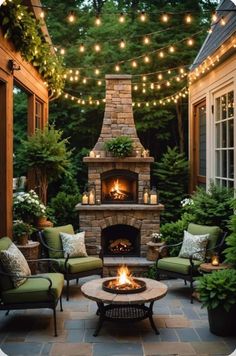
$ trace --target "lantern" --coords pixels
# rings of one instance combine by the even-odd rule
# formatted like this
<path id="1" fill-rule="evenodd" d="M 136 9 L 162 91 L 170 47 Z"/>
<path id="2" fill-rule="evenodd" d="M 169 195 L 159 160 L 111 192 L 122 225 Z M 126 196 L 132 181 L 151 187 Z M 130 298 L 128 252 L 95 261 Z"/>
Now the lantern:
<path id="1" fill-rule="evenodd" d="M 150 204 L 154 204 L 153 205 L 158 203 L 158 198 L 157 191 L 155 187 L 152 187 L 151 191 L 150 192 Z"/>
<path id="2" fill-rule="evenodd" d="M 88 204 L 88 193 L 89 192 L 85 191 L 82 196 L 82 204 L 85 204 L 83 205 Z"/>
<path id="3" fill-rule="evenodd" d="M 93 182 L 91 185 L 90 183 L 88 194 L 88 202 L 90 205 L 94 205 L 96 200 L 95 201 L 96 197 L 95 185 Z"/>
<path id="4" fill-rule="evenodd" d="M 219 255 L 217 253 L 213 253 L 215 254 L 212 254 L 211 258 L 211 262 L 212 266 L 219 266 Z"/>
<path id="5" fill-rule="evenodd" d="M 95 152 L 92 150 L 91 152 L 90 150 L 89 156 L 92 158 L 96 157 L 95 156 Z"/>
<path id="6" fill-rule="evenodd" d="M 147 186 L 145 186 L 143 190 L 143 202 L 144 204 L 148 204 L 149 202 L 149 187 Z"/>

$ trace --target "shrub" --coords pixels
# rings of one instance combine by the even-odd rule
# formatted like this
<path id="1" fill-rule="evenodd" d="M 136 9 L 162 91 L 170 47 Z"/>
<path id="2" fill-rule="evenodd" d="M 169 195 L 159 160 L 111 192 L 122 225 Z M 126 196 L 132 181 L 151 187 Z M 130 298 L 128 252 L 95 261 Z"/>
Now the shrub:
<path id="1" fill-rule="evenodd" d="M 181 214 L 181 207 L 180 202 L 182 198 L 186 192 L 188 177 L 188 162 L 183 154 L 179 154 L 177 147 L 173 148 L 168 147 L 167 151 L 162 157 L 160 161 L 154 164 L 153 174 L 157 177 L 157 184 L 160 197 L 159 201 L 165 205 L 165 209 L 161 216 L 161 222 L 165 223 L 178 220 Z"/>
<path id="2" fill-rule="evenodd" d="M 119 136 L 119 137 L 112 139 L 106 142 L 105 143 L 105 147 L 106 151 L 111 152 L 113 156 L 118 157 L 125 157 L 131 154 L 133 149 L 132 139 L 130 137 L 126 136 Z"/>
<path id="3" fill-rule="evenodd" d="M 54 221 L 56 225 L 64 225 L 71 224 L 73 225 L 75 229 L 77 229 L 79 225 L 79 221 L 78 212 L 76 212 L 75 207 L 81 200 L 81 196 L 79 193 L 75 194 L 68 194 L 65 192 L 60 192 L 55 196 L 57 197 L 52 198 L 49 204 L 50 212 L 53 216 L 52 220 Z"/>
<path id="4" fill-rule="evenodd" d="M 230 263 L 234 267 L 236 268 L 236 215 L 232 215 L 229 226 L 229 231 L 230 229 L 231 233 L 226 239 L 226 246 L 227 246 L 224 252 L 226 258 L 226 262 Z M 234 198 L 234 201 L 232 202 L 232 206 L 234 210 L 236 207 L 236 201 Z"/>

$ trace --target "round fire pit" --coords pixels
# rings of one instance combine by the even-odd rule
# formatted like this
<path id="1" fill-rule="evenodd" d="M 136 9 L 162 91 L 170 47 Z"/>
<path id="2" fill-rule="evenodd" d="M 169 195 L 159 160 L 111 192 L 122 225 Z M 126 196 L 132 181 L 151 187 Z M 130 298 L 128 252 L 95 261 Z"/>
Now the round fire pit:
<path id="1" fill-rule="evenodd" d="M 134 282 L 131 284 L 126 283 L 124 284 L 118 284 L 116 278 L 112 279 L 110 279 L 103 282 L 102 285 L 103 290 L 111 293 L 120 294 L 127 294 L 138 293 L 142 292 L 146 290 L 146 284 L 144 281 L 134 278 L 132 281 Z"/>

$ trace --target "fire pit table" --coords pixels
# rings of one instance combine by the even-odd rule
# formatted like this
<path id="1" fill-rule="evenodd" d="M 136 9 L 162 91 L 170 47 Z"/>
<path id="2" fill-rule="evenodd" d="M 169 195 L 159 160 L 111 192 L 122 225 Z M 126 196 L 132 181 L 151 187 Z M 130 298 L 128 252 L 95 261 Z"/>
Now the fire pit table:
<path id="1" fill-rule="evenodd" d="M 152 317 L 153 313 L 153 305 L 155 301 L 160 299 L 166 295 L 167 291 L 167 286 L 160 282 L 151 279 L 143 278 L 138 278 L 138 280 L 145 282 L 146 286 L 145 290 L 138 293 L 123 294 L 103 290 L 103 286 L 104 282 L 111 279 L 110 277 L 106 278 L 103 278 L 90 281 L 81 286 L 81 290 L 84 296 L 96 302 L 98 306 L 97 316 L 99 314 L 99 319 L 97 327 L 93 336 L 97 336 L 105 320 L 126 321 L 136 321 L 148 318 L 152 327 L 156 334 L 159 334 Z M 149 306 L 144 304 L 149 303 Z"/>

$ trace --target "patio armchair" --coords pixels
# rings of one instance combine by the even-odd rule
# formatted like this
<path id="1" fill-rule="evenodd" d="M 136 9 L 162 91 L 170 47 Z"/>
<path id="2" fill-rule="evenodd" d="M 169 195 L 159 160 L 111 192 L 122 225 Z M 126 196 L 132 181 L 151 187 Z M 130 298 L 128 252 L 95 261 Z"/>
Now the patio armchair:
<path id="1" fill-rule="evenodd" d="M 0 238 L 0 310 L 6 310 L 6 316 L 12 310 L 36 309 L 43 308 L 48 308 L 53 310 L 54 326 L 55 337 L 57 334 L 56 309 L 59 300 L 60 304 L 60 310 L 63 311 L 61 295 L 64 283 L 64 278 L 63 274 L 57 273 L 45 273 L 34 275 L 20 273 L 13 265 L 17 265 L 15 258 L 8 259 L 9 263 L 6 269 L 2 255 L 5 253 L 10 251 L 10 248 L 14 246 L 15 251 L 20 250 L 13 244 L 11 239 L 7 237 Z M 41 260 L 34 260 L 39 264 L 43 261 Z M 27 266 L 27 261 L 23 258 Z M 17 284 L 13 282 L 18 280 Z"/>
<path id="2" fill-rule="evenodd" d="M 92 256 L 88 256 L 86 252 L 84 256 L 77 256 L 71 257 L 70 253 L 65 252 L 60 233 L 71 235 L 73 242 L 73 236 L 76 236 L 72 225 L 68 225 L 61 226 L 55 227 L 49 227 L 39 232 L 39 236 L 42 247 L 46 256 L 57 260 L 59 265 L 58 270 L 61 273 L 63 273 L 66 281 L 66 296 L 67 302 L 69 299 L 69 289 L 70 281 L 75 279 L 78 284 L 79 277 L 80 278 L 93 275 L 100 275 L 102 278 L 103 270 L 103 263 L 101 249 L 99 252 L 99 257 Z"/>
<path id="3" fill-rule="evenodd" d="M 221 229 L 217 226 L 211 226 L 201 225 L 190 223 L 188 226 L 187 232 L 192 235 L 196 235 L 201 236 L 208 235 L 206 243 L 206 247 L 197 249 L 193 252 L 189 251 L 188 257 L 181 257 L 181 255 L 174 257 L 167 257 L 160 259 L 156 261 L 156 277 L 159 281 L 161 275 L 163 275 L 176 278 L 180 278 L 184 280 L 186 285 L 186 281 L 190 282 L 191 302 L 193 304 L 193 284 L 194 280 L 199 274 L 199 266 L 203 263 L 210 258 L 211 253 L 216 251 L 220 252 L 224 243 L 226 233 L 222 233 Z M 179 246 L 180 248 L 183 244 L 183 241 L 176 244 L 166 245 L 160 249 L 168 247 L 168 249 Z"/>

